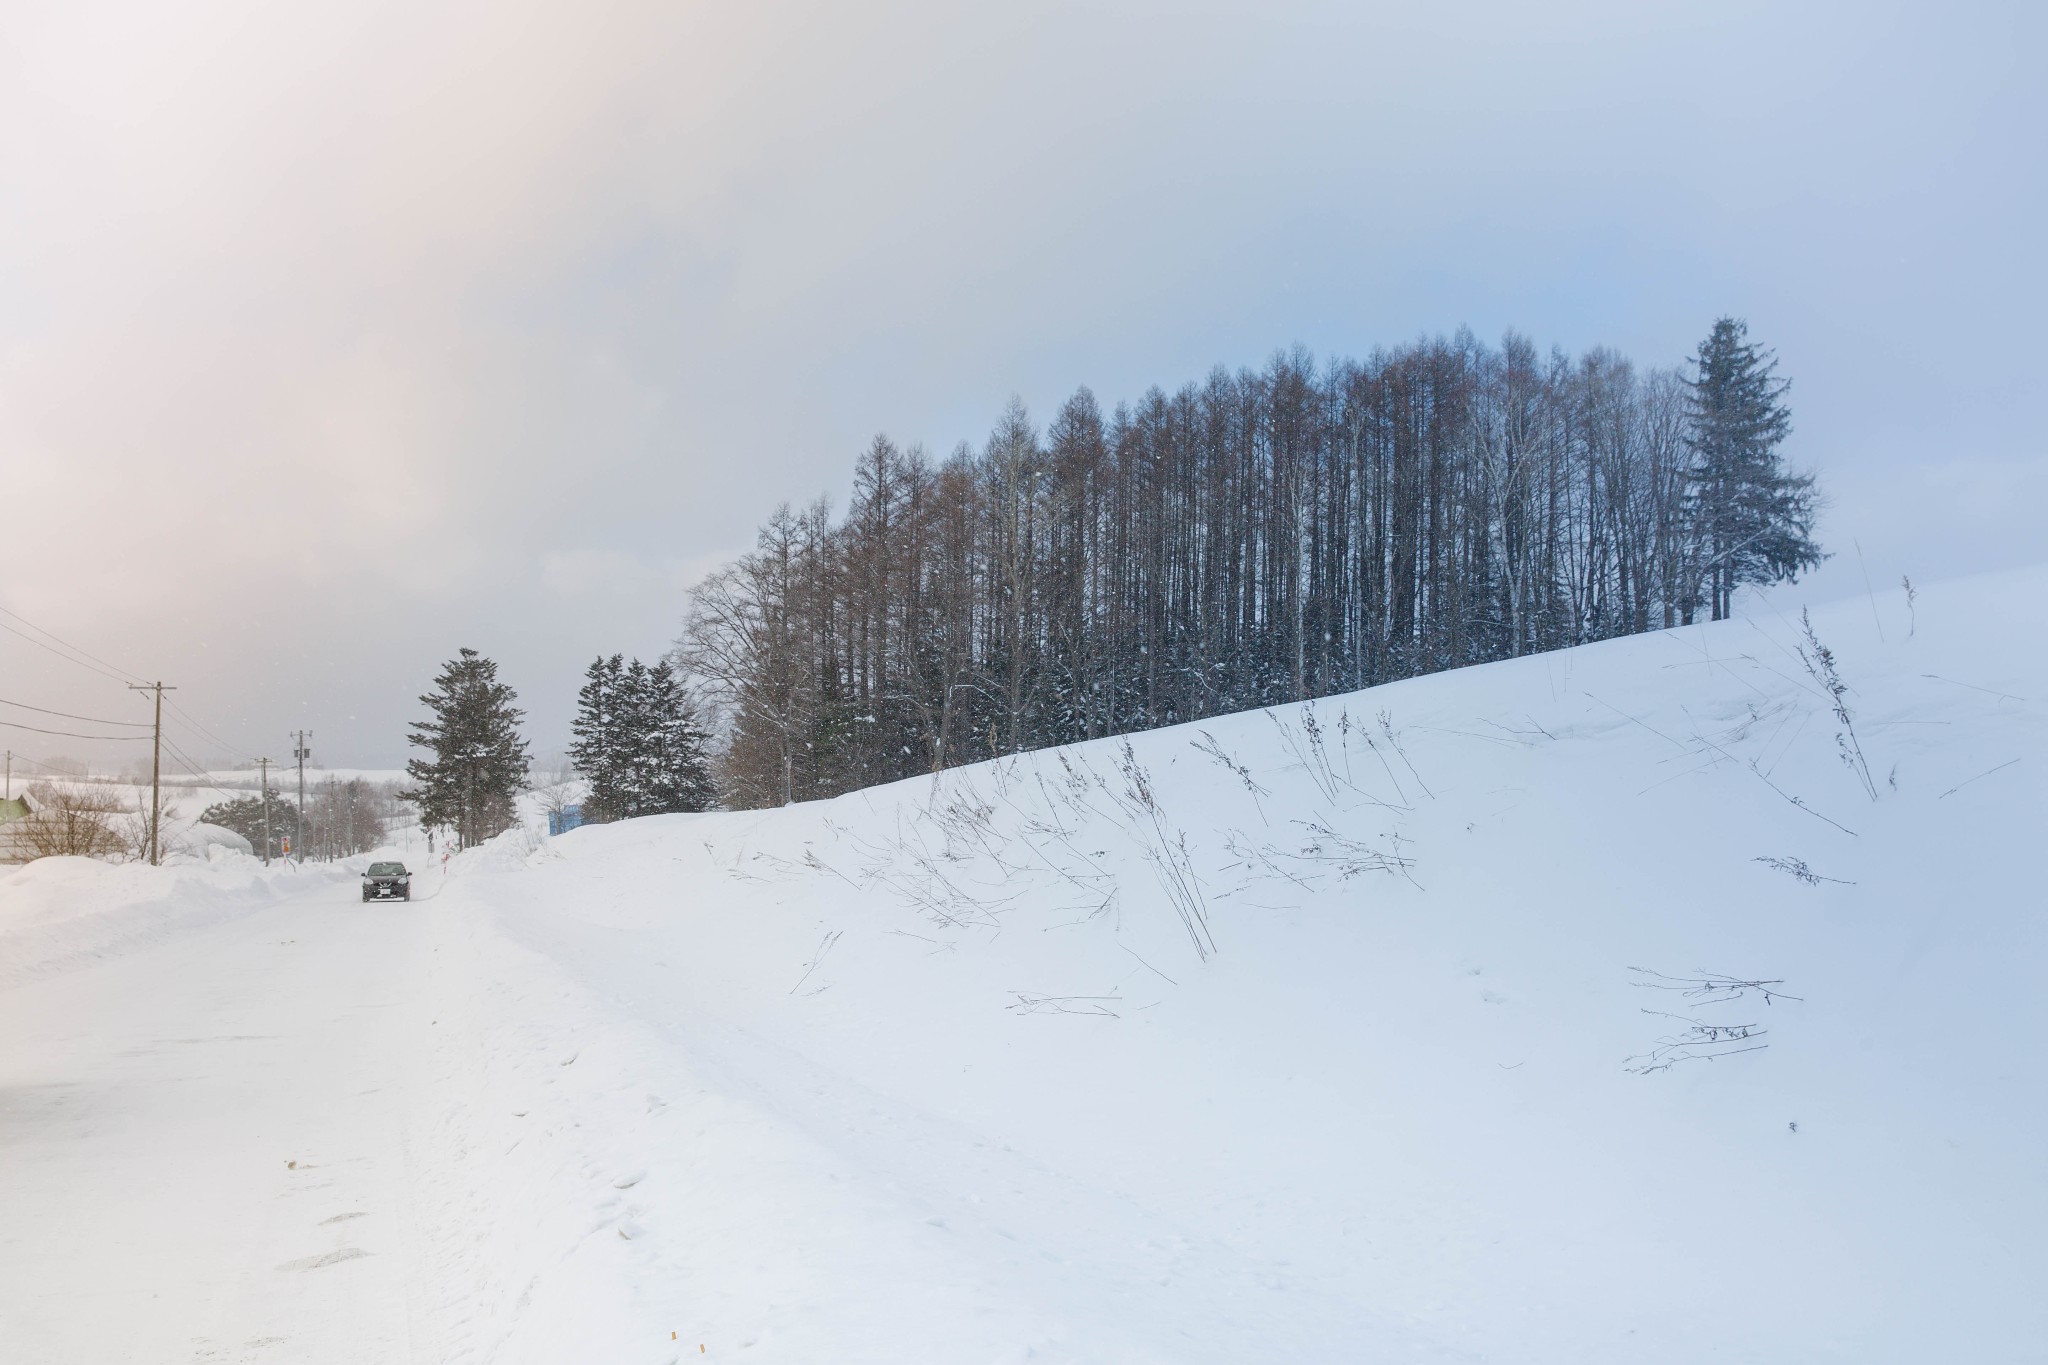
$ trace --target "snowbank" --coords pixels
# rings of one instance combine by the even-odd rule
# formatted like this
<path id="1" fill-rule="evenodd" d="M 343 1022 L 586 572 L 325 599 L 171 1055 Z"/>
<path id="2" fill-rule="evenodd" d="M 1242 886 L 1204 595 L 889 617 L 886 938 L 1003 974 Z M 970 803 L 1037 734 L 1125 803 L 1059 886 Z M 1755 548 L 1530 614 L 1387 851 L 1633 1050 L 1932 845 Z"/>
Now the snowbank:
<path id="1" fill-rule="evenodd" d="M 76 967 L 161 941 L 185 930 L 234 918 L 318 883 L 347 875 L 335 867 L 300 868 L 279 861 L 266 868 L 261 861 L 215 839 L 204 846 L 204 861 L 178 861 L 155 867 L 140 863 L 110 864 L 82 857 L 46 858 L 18 867 L 0 868 L 0 986 Z"/>
<path id="2" fill-rule="evenodd" d="M 211 860 L 223 853 L 254 856 L 253 844 L 244 836 L 231 829 L 201 821 L 195 821 L 175 835 L 165 837 L 166 846 L 188 856 Z"/>
<path id="3" fill-rule="evenodd" d="M 639 820 L 459 858 L 439 907 L 472 950 L 450 1054 L 478 1058 L 448 1120 L 444 1219 L 493 1251 L 472 1263 L 448 1358 L 840 1361 L 977 1360 L 2022 1361 L 2048 1336 L 2044 1119 L 2047 943 L 2038 893 L 2043 570 L 1966 581 L 1813 614 L 1844 687 L 1845 726 L 1798 621 L 1772 613 L 1408 681 L 1345 698 L 1026 757 L 778 812 Z"/>

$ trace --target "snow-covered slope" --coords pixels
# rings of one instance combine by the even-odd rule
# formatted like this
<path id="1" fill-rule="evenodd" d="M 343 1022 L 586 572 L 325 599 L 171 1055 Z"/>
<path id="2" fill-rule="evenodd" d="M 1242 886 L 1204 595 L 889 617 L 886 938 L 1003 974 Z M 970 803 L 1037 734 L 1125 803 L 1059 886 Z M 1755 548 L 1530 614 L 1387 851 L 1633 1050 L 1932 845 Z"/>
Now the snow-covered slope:
<path id="1" fill-rule="evenodd" d="M 2036 867 L 2042 829 L 2044 571 L 2028 571 L 1840 605 L 1812 615 L 1846 687 L 1847 727 L 1802 659 L 1800 622 L 1772 613 L 1405 682 L 1346 698 L 1025 757 L 783 811 L 645 820 L 570 833 L 530 858 L 508 847 L 464 854 L 430 907 L 462 948 L 443 954 L 452 1056 L 438 1201 L 449 1359 L 661 1361 L 2025 1361 L 2048 1340 L 2048 1169 L 2043 1153 L 2048 956 Z"/>

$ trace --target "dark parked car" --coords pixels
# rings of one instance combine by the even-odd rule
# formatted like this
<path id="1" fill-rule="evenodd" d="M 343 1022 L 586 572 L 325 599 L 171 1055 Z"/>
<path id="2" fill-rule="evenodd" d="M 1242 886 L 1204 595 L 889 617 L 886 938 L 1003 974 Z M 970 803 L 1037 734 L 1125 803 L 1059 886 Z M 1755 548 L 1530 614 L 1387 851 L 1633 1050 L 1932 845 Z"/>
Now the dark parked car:
<path id="1" fill-rule="evenodd" d="M 362 880 L 362 901 L 398 899 L 410 901 L 410 874 L 401 862 L 378 862 L 370 865 Z"/>

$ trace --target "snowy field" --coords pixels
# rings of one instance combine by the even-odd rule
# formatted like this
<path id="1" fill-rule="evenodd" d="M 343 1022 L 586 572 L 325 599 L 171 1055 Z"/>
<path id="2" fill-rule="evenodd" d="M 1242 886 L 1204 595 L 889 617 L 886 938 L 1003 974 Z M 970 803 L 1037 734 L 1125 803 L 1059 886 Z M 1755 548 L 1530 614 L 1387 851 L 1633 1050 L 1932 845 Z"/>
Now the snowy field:
<path id="1" fill-rule="evenodd" d="M 782 811 L 641 820 L 545 840 L 523 830 L 420 875 L 412 905 L 361 906 L 346 868 L 260 875 L 232 856 L 177 870 L 40 864 L 0 873 L 0 1351 L 6 1361 L 823 1362 L 2021 1362 L 2045 1358 L 2048 943 L 2036 864 L 2045 817 L 2041 569 L 1838 603 L 1812 615 L 1840 674 L 1848 725 L 1803 659 L 1796 612 L 1665 632 L 961 771 Z"/>

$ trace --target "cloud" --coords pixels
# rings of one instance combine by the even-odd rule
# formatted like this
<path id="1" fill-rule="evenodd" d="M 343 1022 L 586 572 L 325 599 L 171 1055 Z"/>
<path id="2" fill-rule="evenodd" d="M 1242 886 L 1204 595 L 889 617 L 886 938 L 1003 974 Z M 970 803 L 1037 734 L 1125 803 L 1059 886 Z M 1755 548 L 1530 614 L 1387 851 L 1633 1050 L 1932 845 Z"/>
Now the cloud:
<path id="1" fill-rule="evenodd" d="M 723 554 L 700 555 L 687 560 L 660 561 L 610 548 L 582 548 L 570 550 L 550 550 L 541 556 L 539 577 L 543 586 L 559 599 L 572 600 L 598 595 L 654 597 L 678 603 L 687 590 L 730 557 Z"/>
<path id="2" fill-rule="evenodd" d="M 600 650 L 656 651 L 674 630 L 680 580 L 741 545 L 773 504 L 842 488 L 852 456 L 878 428 L 943 449 L 983 431 L 1012 391 L 1045 407 L 1084 381 L 1111 402 L 1294 342 L 1348 352 L 1462 323 L 1674 361 L 1718 310 L 1745 312 L 1798 380 L 1801 456 L 1839 483 L 1843 510 L 1880 506 L 1936 438 L 1965 439 L 1990 469 L 2039 456 L 2025 397 L 2039 368 L 2041 164 L 2022 131 L 2039 124 L 2038 17 L 2006 5 L 1927 15 L 1912 7 L 1448 4 L 722 4 L 661 1 L 13 3 L 0 53 L 0 474 L 11 556 L 0 599 L 189 683 L 187 699 L 261 736 L 322 710 L 361 716 L 362 761 L 389 761 L 407 699 L 456 637 L 501 649 L 522 671 L 537 726 L 561 728 L 579 661 Z M 1935 559 L 2040 534 L 2015 507 L 1959 498 Z M 0 668 L 52 696 L 64 675 L 0 642 Z M 344 648 L 364 630 L 388 643 L 372 655 Z"/>

